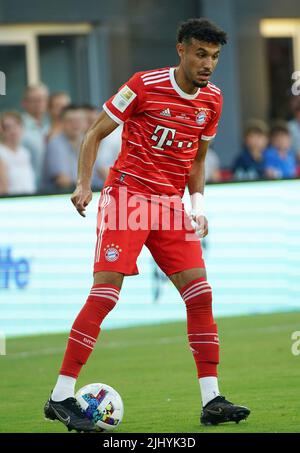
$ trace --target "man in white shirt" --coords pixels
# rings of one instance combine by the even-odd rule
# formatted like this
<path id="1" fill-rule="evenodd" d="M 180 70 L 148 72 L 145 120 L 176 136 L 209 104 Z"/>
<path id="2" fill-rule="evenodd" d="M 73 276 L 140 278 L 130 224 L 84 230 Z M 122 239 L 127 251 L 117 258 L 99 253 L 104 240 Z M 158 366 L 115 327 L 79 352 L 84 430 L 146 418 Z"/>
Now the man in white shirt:
<path id="1" fill-rule="evenodd" d="M 36 189 L 34 172 L 32 167 L 30 154 L 29 151 L 20 144 L 23 132 L 22 119 L 21 115 L 18 112 L 11 111 L 3 113 L 0 119 L 2 142 L 0 145 L 0 195 L 13 194 L 27 194 L 34 193 Z"/>
<path id="2" fill-rule="evenodd" d="M 43 84 L 36 85 L 27 87 L 23 95 L 22 106 L 25 112 L 22 116 L 23 117 L 24 131 L 22 143 L 31 153 L 32 162 L 36 178 L 36 182 L 38 187 L 40 186 L 44 156 L 46 148 L 46 137 L 48 133 L 50 125 L 47 115 L 47 111 L 49 94 L 47 86 Z"/>

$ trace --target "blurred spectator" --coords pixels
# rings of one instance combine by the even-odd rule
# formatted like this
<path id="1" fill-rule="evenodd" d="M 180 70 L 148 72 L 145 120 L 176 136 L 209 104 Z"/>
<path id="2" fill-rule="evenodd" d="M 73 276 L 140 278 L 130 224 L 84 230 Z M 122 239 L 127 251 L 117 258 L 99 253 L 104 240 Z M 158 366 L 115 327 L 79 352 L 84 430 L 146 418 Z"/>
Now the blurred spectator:
<path id="1" fill-rule="evenodd" d="M 265 152 L 265 173 L 266 177 L 272 179 L 289 178 L 296 177 L 297 169 L 295 153 L 291 147 L 291 138 L 287 124 L 285 121 L 277 121 L 273 126 L 271 130 L 271 143 Z"/>
<path id="2" fill-rule="evenodd" d="M 76 183 L 77 177 L 78 158 L 81 144 L 86 126 L 86 118 L 82 109 L 77 106 L 70 105 L 65 108 L 61 114 L 62 124 L 62 132 L 51 139 L 48 144 L 44 164 L 44 188 L 51 191 L 64 190 L 72 190 Z M 103 187 L 97 173 L 97 165 L 96 163 L 92 178 L 92 187 L 97 188 Z"/>
<path id="3" fill-rule="evenodd" d="M 218 156 L 215 151 L 211 148 L 208 148 L 207 153 L 205 159 L 205 178 L 206 182 L 219 182 L 221 179 L 220 165 L 220 161 Z"/>
<path id="4" fill-rule="evenodd" d="M 288 122 L 288 126 L 290 133 L 292 141 L 291 144 L 292 149 L 296 151 L 298 161 L 300 162 L 300 96 L 294 96 L 292 99 L 291 104 L 293 115 L 293 119 Z"/>
<path id="5" fill-rule="evenodd" d="M 37 185 L 39 187 L 41 181 L 43 160 L 45 152 L 45 141 L 49 128 L 49 121 L 46 112 L 47 112 L 48 98 L 49 97 L 48 88 L 42 84 L 30 86 L 25 90 L 22 102 L 22 106 L 25 111 L 23 115 L 24 133 L 22 143 L 31 153 L 32 162 L 35 173 Z"/>
<path id="6" fill-rule="evenodd" d="M 73 105 L 69 105 L 61 112 L 62 132 L 54 137 L 48 142 L 44 164 L 44 174 L 43 183 L 47 189 L 71 189 L 76 182 L 78 157 L 85 126 L 85 116 L 82 110 Z"/>
<path id="7" fill-rule="evenodd" d="M 2 142 L 0 145 L 0 194 L 27 194 L 35 192 L 35 175 L 31 163 L 31 159 L 29 151 L 21 145 L 21 141 L 23 130 L 21 115 L 17 112 L 11 111 L 7 111 L 2 114 L 0 119 Z"/>
<path id="8" fill-rule="evenodd" d="M 121 140 L 123 128 L 122 126 L 118 126 L 114 131 L 101 141 L 99 148 L 96 162 L 96 166 L 98 174 L 101 180 L 101 185 L 103 185 L 108 175 L 110 167 L 113 165 L 120 151 L 121 147 Z"/>
<path id="9" fill-rule="evenodd" d="M 83 104 L 79 107 L 84 111 L 86 119 L 85 132 L 89 129 L 94 122 L 95 122 L 99 115 L 99 110 L 95 107 L 89 104 Z"/>
<path id="10" fill-rule="evenodd" d="M 244 132 L 244 146 L 242 151 L 235 161 L 232 168 L 235 180 L 250 180 L 259 179 L 264 177 L 264 152 L 268 144 L 268 127 L 263 121 L 254 119 L 247 122 L 246 128 Z"/>
<path id="11" fill-rule="evenodd" d="M 60 92 L 55 92 L 51 94 L 49 98 L 48 109 L 48 113 L 50 118 L 51 124 L 49 132 L 47 136 L 47 140 L 51 139 L 54 136 L 61 132 L 62 130 L 61 112 L 71 103 L 71 100 L 69 94 L 63 91 L 58 91 Z"/>

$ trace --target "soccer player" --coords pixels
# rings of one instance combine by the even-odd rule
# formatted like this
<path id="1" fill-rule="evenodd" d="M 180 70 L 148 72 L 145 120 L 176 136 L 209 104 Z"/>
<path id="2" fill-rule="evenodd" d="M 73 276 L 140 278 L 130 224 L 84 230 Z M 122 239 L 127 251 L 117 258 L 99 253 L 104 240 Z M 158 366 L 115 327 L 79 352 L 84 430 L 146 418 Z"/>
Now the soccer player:
<path id="1" fill-rule="evenodd" d="M 82 367 L 87 361 L 96 342 L 102 321 L 116 305 L 124 277 L 138 273 L 136 260 L 144 244 L 148 247 L 157 263 L 179 291 L 186 306 L 188 339 L 197 369 L 202 400 L 201 423 L 206 425 L 246 419 L 250 412 L 248 408 L 233 404 L 220 395 L 217 377 L 217 366 L 219 362 L 219 344 L 217 328 L 212 311 L 212 291 L 207 279 L 199 237 L 205 237 L 208 232 L 208 224 L 204 214 L 204 160 L 210 142 L 215 136 L 222 106 L 221 90 L 209 81 L 218 61 L 221 48 L 227 41 L 226 34 L 209 20 L 201 19 L 191 19 L 182 23 L 178 31 L 177 50 L 180 60 L 179 66 L 135 73 L 104 105 L 98 119 L 88 131 L 83 142 L 79 158 L 77 187 L 72 196 L 72 201 L 80 215 L 85 217 L 85 210 L 92 197 L 90 185 L 92 171 L 100 141 L 114 130 L 119 124 L 123 124 L 122 145 L 120 153 L 107 179 L 99 201 L 98 221 L 94 268 L 94 283 L 86 302 L 73 324 L 57 382 L 44 409 L 46 418 L 61 420 L 70 429 L 81 431 L 94 431 L 93 425 L 78 408 L 74 395 L 76 380 Z M 192 210 L 190 217 L 185 213 L 181 199 L 187 184 L 191 198 Z M 136 229 L 135 214 L 136 199 L 143 208 L 139 211 L 145 222 Z M 162 218 L 167 208 L 171 222 L 167 228 Z M 183 221 L 182 227 L 178 228 L 178 218 Z M 115 215 L 115 221 L 105 221 Z"/>

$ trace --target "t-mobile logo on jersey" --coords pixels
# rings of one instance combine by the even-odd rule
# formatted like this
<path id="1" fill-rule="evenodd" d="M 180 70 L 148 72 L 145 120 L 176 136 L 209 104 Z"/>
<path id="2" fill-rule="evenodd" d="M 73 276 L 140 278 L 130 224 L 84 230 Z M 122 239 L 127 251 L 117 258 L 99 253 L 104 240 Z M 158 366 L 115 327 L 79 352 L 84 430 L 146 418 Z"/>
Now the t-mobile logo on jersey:
<path id="1" fill-rule="evenodd" d="M 153 141 L 158 142 L 156 146 L 153 146 L 153 148 L 161 150 L 165 150 L 164 149 L 163 145 L 171 146 L 176 133 L 175 129 L 168 128 L 158 125 L 157 125 L 153 134 L 151 138 Z M 163 133 L 159 134 L 158 134 L 161 130 L 162 132 Z"/>
<path id="2" fill-rule="evenodd" d="M 154 149 L 163 150 L 165 146 L 172 146 L 173 144 L 176 132 L 176 129 L 168 128 L 167 128 L 163 126 L 157 125 L 151 138 L 153 140 L 158 143 L 154 146 L 153 147 Z M 183 141 L 178 141 L 176 146 L 180 149 L 183 147 L 184 143 Z M 187 148 L 191 148 L 193 142 L 189 141 L 191 142 L 186 142 L 186 144 Z"/>

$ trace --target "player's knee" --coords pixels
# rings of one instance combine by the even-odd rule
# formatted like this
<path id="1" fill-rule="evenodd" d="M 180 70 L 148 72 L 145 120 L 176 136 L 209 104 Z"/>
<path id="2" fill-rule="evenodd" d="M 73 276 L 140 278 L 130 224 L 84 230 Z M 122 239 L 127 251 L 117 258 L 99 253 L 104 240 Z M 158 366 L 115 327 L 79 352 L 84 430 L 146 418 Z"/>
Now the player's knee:
<path id="1" fill-rule="evenodd" d="M 124 274 L 123 274 L 116 272 L 105 271 L 101 271 L 94 274 L 94 285 L 101 284 L 109 284 L 114 285 L 120 288 L 121 289 L 124 277 Z"/>
<path id="2" fill-rule="evenodd" d="M 179 291 L 184 287 L 194 281 L 202 278 L 206 280 L 207 277 L 205 268 L 192 268 L 194 269 L 190 269 L 182 271 L 178 273 L 173 274 L 169 277 L 170 279 Z"/>

